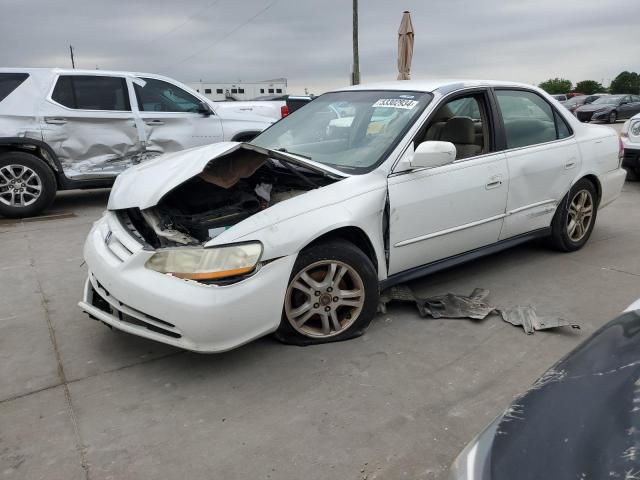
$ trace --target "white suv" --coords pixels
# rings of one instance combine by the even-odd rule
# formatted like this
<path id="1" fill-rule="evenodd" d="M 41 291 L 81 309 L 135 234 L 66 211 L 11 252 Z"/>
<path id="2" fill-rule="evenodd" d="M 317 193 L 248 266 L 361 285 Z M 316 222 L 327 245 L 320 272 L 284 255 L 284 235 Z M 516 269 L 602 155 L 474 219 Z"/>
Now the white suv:
<path id="1" fill-rule="evenodd" d="M 640 114 L 637 114 L 625 122 L 620 135 L 623 145 L 624 153 L 622 165 L 627 171 L 627 177 L 631 180 L 640 180 Z"/>
<path id="2" fill-rule="evenodd" d="M 166 77 L 150 74 L 93 70 L 33 69 L 1 68 L 0 73 L 0 216 L 23 217 L 35 215 L 51 205 L 57 189 L 111 187 L 116 176 L 131 165 L 160 154 L 223 141 L 247 141 L 274 122 L 258 105 L 211 102 L 185 85 Z"/>

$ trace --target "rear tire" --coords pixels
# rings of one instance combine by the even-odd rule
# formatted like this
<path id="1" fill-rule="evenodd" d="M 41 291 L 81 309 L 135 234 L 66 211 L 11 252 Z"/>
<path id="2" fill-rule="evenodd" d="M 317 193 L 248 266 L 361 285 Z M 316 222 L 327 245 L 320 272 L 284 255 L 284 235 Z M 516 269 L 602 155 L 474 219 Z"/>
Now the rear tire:
<path id="1" fill-rule="evenodd" d="M 597 212 L 597 194 L 596 189 L 592 182 L 583 178 L 574 185 L 558 207 L 552 221 L 551 243 L 554 248 L 561 251 L 568 252 L 579 250 L 585 245 L 591 234 L 595 224 Z"/>
<path id="2" fill-rule="evenodd" d="M 12 218 L 21 218 L 35 216 L 50 206 L 56 196 L 57 184 L 53 172 L 43 160 L 29 153 L 23 152 L 8 152 L 0 155 L 0 215 Z"/>
<path id="3" fill-rule="evenodd" d="M 379 287 L 376 271 L 370 259 L 354 245 L 345 241 L 333 240 L 313 246 L 300 252 L 292 271 L 285 297 L 281 322 L 274 336 L 283 343 L 298 345 L 318 344 L 346 340 L 362 335 L 377 311 Z"/>

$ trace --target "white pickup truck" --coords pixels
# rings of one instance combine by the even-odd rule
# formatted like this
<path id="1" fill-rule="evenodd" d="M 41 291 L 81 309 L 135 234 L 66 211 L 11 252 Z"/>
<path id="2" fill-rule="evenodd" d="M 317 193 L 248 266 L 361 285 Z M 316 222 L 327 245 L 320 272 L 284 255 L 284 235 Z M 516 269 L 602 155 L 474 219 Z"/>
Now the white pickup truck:
<path id="1" fill-rule="evenodd" d="M 249 101 L 237 101 L 230 97 L 230 101 L 220 102 L 216 104 L 226 106 L 224 108 L 235 108 L 239 111 L 252 111 L 261 115 L 273 118 L 276 121 L 287 116 L 308 103 L 314 99 L 315 95 L 291 95 L 285 94 L 283 95 L 267 95 L 257 97 Z"/>
<path id="2" fill-rule="evenodd" d="M 160 75 L 130 72 L 31 68 L 0 68 L 0 215 L 11 217 L 35 216 L 51 204 L 57 190 L 111 186 L 117 175 L 130 166 L 159 155 L 222 141 L 248 141 L 281 117 L 268 102 L 212 102 L 180 82 Z"/>

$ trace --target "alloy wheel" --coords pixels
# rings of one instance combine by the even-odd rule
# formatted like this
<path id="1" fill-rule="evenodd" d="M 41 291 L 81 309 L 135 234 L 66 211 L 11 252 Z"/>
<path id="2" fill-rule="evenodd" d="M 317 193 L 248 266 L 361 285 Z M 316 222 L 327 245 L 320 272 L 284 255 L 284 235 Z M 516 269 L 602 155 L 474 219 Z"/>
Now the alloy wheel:
<path id="1" fill-rule="evenodd" d="M 335 336 L 347 330 L 357 319 L 363 308 L 365 300 L 365 291 L 362 279 L 355 269 L 345 263 L 335 260 L 323 260 L 308 265 L 293 278 L 288 287 L 285 300 L 285 314 L 289 322 L 295 330 L 306 336 L 318 338 L 325 338 Z"/>
<path id="2" fill-rule="evenodd" d="M 30 205 L 37 201 L 42 192 L 42 182 L 38 174 L 30 168 L 23 165 L 12 164 L 0 167 L 0 202 L 11 207 L 25 207 Z"/>
<path id="3" fill-rule="evenodd" d="M 594 206 L 593 198 L 591 192 L 585 189 L 577 192 L 573 197 L 569 206 L 567 221 L 567 234 L 571 241 L 578 242 L 583 239 L 589 230 L 593 218 Z"/>

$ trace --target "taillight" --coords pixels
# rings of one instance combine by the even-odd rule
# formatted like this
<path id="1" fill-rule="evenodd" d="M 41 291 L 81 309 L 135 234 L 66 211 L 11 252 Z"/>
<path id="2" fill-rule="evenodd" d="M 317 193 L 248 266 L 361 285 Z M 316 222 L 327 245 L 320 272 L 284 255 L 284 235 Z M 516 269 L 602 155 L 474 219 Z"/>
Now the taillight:
<path id="1" fill-rule="evenodd" d="M 619 143 L 619 152 L 618 154 L 620 162 L 621 162 L 624 156 L 624 147 L 623 142 L 621 137 L 620 136 L 618 137 Z"/>
<path id="2" fill-rule="evenodd" d="M 289 110 L 287 105 L 286 104 L 282 106 L 281 107 L 281 118 L 282 118 L 286 117 L 289 113 Z"/>

